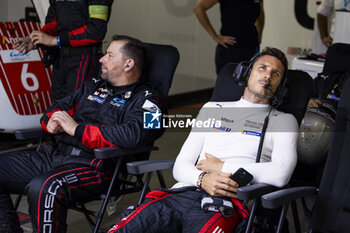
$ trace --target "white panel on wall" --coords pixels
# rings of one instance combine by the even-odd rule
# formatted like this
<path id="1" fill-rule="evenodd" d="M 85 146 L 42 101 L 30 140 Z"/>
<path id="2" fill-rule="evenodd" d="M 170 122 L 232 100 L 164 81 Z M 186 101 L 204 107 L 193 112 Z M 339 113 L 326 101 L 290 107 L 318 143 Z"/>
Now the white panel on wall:
<path id="1" fill-rule="evenodd" d="M 176 46 L 180 53 L 180 61 L 175 76 L 172 88 L 171 87 L 170 94 L 175 94 L 213 87 L 216 79 L 214 61 L 215 42 L 206 33 L 199 24 L 192 10 L 197 0 L 145 0 L 141 1 L 134 0 L 114 2 L 112 10 L 112 15 L 108 27 L 108 32 L 106 38 L 106 46 L 113 34 L 127 34 L 138 38 L 146 42 L 165 44 L 170 44 Z M 212 17 L 213 24 L 218 25 L 219 15 L 218 7 L 215 7 L 207 13 Z"/>
<path id="2" fill-rule="evenodd" d="M 34 5 L 36 9 L 36 11 L 40 20 L 41 25 L 43 26 L 45 24 L 45 20 L 49 6 L 50 6 L 49 0 L 32 0 Z"/>
<path id="3" fill-rule="evenodd" d="M 2 0 L 1 4 L 0 13 L 0 21 L 3 22 L 8 20 L 8 0 Z"/>
<path id="4" fill-rule="evenodd" d="M 25 18 L 25 7 L 33 7 L 31 0 L 7 0 L 8 2 L 8 14 L 7 21 L 17 21 L 21 19 Z M 1 0 L 3 1 L 5 0 Z"/>
<path id="5" fill-rule="evenodd" d="M 285 52 L 290 64 L 294 57 L 302 55 L 298 51 L 305 52 L 310 52 L 312 48 L 313 38 L 313 31 L 305 28 L 300 25 L 297 21 L 295 16 L 294 7 L 295 1 L 285 0 L 264 0 L 265 18 L 265 25 L 261 47 L 270 46 L 276 47 L 280 49 Z M 316 6 L 315 1 L 306 0 L 304 1 L 308 1 L 308 6 L 307 11 L 311 17 L 316 17 Z"/>

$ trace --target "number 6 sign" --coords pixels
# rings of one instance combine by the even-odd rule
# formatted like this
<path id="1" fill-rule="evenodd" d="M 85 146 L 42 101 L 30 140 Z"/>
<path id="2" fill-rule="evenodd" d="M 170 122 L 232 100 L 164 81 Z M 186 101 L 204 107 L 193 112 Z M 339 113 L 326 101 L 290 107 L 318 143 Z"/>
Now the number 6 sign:
<path id="1" fill-rule="evenodd" d="M 23 66 L 21 76 L 21 80 L 23 85 L 25 89 L 32 92 L 38 90 L 39 86 L 38 80 L 36 76 L 32 73 L 27 72 L 28 67 L 28 63 L 24 63 Z M 28 80 L 31 80 L 33 84 L 31 85 L 30 85 Z"/>
<path id="2" fill-rule="evenodd" d="M 12 44 L 16 41 L 17 38 L 29 36 L 33 30 L 41 30 L 38 22 L 8 22 L 4 23 L 0 22 L 0 82 L 0 88 L 3 87 L 14 111 L 18 114 L 23 116 L 32 115 L 41 115 L 51 104 L 51 75 L 52 73 L 50 68 L 45 68 L 42 62 L 43 52 L 41 49 L 33 50 L 26 54 L 22 54 L 12 48 Z M 5 100 L 0 99 L 0 102 Z"/>

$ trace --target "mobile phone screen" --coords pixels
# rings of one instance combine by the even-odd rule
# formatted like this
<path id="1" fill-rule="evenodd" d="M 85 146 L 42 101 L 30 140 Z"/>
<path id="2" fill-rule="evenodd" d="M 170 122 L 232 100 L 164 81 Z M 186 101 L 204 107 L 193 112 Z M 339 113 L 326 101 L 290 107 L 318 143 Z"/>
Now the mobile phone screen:
<path id="1" fill-rule="evenodd" d="M 249 173 L 249 172 L 242 168 L 239 168 L 230 178 L 234 180 L 234 181 L 238 183 L 239 187 L 242 187 L 246 185 L 253 180 L 253 175 Z"/>

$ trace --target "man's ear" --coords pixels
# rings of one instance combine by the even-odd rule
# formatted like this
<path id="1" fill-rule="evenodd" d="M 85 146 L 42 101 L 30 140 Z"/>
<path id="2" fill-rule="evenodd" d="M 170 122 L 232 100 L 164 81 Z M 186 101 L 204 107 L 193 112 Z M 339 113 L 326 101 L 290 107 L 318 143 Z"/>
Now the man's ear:
<path id="1" fill-rule="evenodd" d="M 135 64 L 133 59 L 127 59 L 125 63 L 124 71 L 127 72 L 131 70 Z"/>

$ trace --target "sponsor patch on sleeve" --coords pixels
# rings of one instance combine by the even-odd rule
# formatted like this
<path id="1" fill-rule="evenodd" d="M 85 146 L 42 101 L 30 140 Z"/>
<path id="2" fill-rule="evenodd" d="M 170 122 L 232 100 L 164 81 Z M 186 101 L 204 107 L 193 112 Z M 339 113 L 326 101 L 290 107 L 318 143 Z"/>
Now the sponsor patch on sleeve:
<path id="1" fill-rule="evenodd" d="M 107 21 L 108 17 L 108 6 L 100 5 L 90 5 L 89 8 L 89 17 L 91 18 L 95 18 L 100 19 L 106 21 Z"/>
<path id="2" fill-rule="evenodd" d="M 160 113 L 160 110 L 158 106 L 152 102 L 148 100 L 146 100 L 143 105 L 142 107 L 143 109 L 148 111 L 153 112 L 159 111 Z"/>

